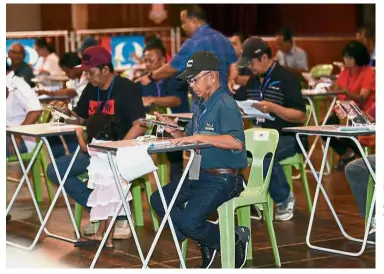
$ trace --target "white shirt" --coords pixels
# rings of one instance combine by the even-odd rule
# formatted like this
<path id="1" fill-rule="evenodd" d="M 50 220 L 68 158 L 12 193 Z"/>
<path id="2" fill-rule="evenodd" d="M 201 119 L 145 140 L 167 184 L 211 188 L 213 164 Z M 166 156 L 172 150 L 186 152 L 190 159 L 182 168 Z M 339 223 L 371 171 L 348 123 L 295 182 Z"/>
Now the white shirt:
<path id="1" fill-rule="evenodd" d="M 76 96 L 71 98 L 70 100 L 71 108 L 73 108 L 76 106 L 79 99 L 85 87 L 87 86 L 88 82 L 85 72 L 83 72 L 79 80 L 78 78 L 75 79 L 71 79 L 66 83 L 66 87 L 70 89 L 75 89 L 77 94 Z"/>
<path id="2" fill-rule="evenodd" d="M 306 71 L 308 71 L 308 64 L 306 52 L 301 48 L 295 45 L 293 45 L 291 50 L 289 53 L 285 53 L 280 50 L 279 49 L 276 55 L 276 61 L 282 66 L 287 66 L 294 69 L 302 69 Z"/>
<path id="3" fill-rule="evenodd" d="M 17 126 L 21 125 L 25 118 L 28 112 L 33 111 L 38 111 L 42 109 L 37 95 L 24 79 L 13 75 L 13 73 L 9 73 L 7 76 L 7 80 L 6 83 L 8 88 L 9 94 L 6 100 L 6 126 Z M 22 137 L 29 152 L 33 150 L 36 144 L 35 138 L 28 136 L 22 136 Z"/>
<path id="4" fill-rule="evenodd" d="M 55 53 L 51 53 L 46 57 L 39 57 L 37 62 L 35 66 L 36 71 L 38 72 L 42 70 L 49 72 L 49 75 L 54 76 L 61 76 L 65 74 L 63 70 L 60 68 L 59 63 L 59 58 Z M 61 82 L 45 80 L 40 84 L 40 88 L 43 89 L 52 91 L 57 90 L 62 88 L 63 86 Z"/>

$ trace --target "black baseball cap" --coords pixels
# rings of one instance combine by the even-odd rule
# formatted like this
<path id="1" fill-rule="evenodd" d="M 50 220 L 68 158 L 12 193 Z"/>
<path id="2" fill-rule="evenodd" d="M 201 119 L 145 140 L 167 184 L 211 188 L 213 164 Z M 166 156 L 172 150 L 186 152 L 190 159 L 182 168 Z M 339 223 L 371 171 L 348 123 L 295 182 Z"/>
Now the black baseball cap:
<path id="1" fill-rule="evenodd" d="M 253 58 L 258 58 L 260 57 L 270 48 L 267 42 L 266 42 L 260 37 L 256 36 L 252 36 L 245 41 L 242 46 L 242 53 L 237 65 L 238 67 L 243 68 L 247 66 Z"/>
<path id="2" fill-rule="evenodd" d="M 179 79 L 184 80 L 188 80 L 192 78 L 198 74 L 202 71 L 219 71 L 220 67 L 220 61 L 212 52 L 206 51 L 199 51 L 192 55 L 188 61 L 187 60 L 186 69 L 181 74 L 176 77 Z"/>

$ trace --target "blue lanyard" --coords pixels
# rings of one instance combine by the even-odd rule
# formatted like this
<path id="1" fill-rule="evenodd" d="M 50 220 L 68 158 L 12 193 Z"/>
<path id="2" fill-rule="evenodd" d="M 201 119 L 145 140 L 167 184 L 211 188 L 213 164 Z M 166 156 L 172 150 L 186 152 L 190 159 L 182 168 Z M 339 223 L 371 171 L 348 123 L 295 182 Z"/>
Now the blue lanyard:
<path id="1" fill-rule="evenodd" d="M 255 90 L 259 90 L 260 92 L 260 100 L 264 99 L 263 98 L 263 94 L 271 79 L 271 75 L 276 65 L 276 62 L 274 62 L 272 66 L 268 69 L 267 73 L 262 86 L 260 90 L 259 86 L 260 88 L 259 83 L 260 82 L 256 81 L 255 86 Z"/>
<path id="2" fill-rule="evenodd" d="M 110 98 L 112 89 L 113 89 L 114 84 L 115 80 L 115 76 L 116 77 L 115 75 L 110 86 L 108 90 L 108 96 L 106 101 L 104 102 L 108 102 Z M 100 102 L 100 93 L 100 88 L 98 88 L 98 102 Z M 101 112 L 104 111 L 106 104 L 104 104 L 103 109 L 102 108 Z M 100 112 L 101 103 L 100 103 L 99 107 L 98 108 Z"/>
<path id="3" fill-rule="evenodd" d="M 160 97 L 161 97 L 161 91 L 160 87 L 161 81 L 159 82 L 155 82 L 157 91 L 157 96 Z"/>

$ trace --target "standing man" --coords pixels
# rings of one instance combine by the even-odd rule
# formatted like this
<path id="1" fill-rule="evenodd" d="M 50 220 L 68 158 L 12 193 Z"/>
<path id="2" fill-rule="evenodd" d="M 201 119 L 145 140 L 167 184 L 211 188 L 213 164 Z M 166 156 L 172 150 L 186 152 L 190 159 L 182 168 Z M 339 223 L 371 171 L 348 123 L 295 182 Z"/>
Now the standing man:
<path id="1" fill-rule="evenodd" d="M 293 71 L 296 75 L 301 76 L 302 73 L 308 71 L 308 64 L 306 52 L 301 48 L 297 46 L 293 43 L 293 36 L 292 31 L 288 28 L 284 28 L 277 33 L 276 39 L 277 45 L 278 43 L 279 50 L 276 55 L 276 61 L 282 66 L 288 68 Z"/>
<path id="2" fill-rule="evenodd" d="M 375 29 L 372 27 L 362 27 L 357 30 L 356 35 L 356 40 L 364 44 L 371 55 L 371 60 L 370 65 L 375 68 Z"/>
<path id="3" fill-rule="evenodd" d="M 140 126 L 139 118 L 145 118 L 145 113 L 139 88 L 131 81 L 114 74 L 111 55 L 106 49 L 100 46 L 93 46 L 86 49 L 83 54 L 81 67 L 85 72 L 89 82 L 83 91 L 77 104 L 71 114 L 77 118 L 77 123 L 83 125 L 89 117 L 98 113 L 115 116 L 120 139 L 133 139 L 144 134 L 146 128 Z M 92 190 L 87 188 L 85 184 L 76 177 L 86 172 L 90 161 L 90 156 L 80 151 L 77 157 L 65 183 L 65 189 L 69 196 L 73 198 L 77 203 L 90 210 L 87 206 L 88 198 Z M 117 222 L 114 237 L 115 239 L 128 238 L 130 234 L 129 227 L 127 221 Z M 57 166 L 62 177 L 63 176 L 73 156 L 73 154 L 56 159 Z M 52 182 L 58 184 L 57 178 L 52 163 L 47 168 L 47 175 Z M 85 234 L 95 234 L 95 229 L 89 231 L 87 226 Z"/>
<path id="4" fill-rule="evenodd" d="M 158 69 L 139 79 L 143 85 L 147 85 L 151 81 L 164 79 L 178 72 L 182 71 L 191 64 L 187 62 L 194 53 L 200 51 L 210 51 L 221 60 L 220 67 L 220 85 L 224 90 L 226 92 L 230 93 L 227 86 L 228 82 L 228 79 L 235 79 L 237 72 L 236 62 L 237 60 L 234 50 L 227 37 L 226 37 L 219 32 L 213 29 L 207 24 L 204 10 L 199 5 L 194 5 L 189 8 L 181 12 L 180 17 L 183 29 L 186 34 L 191 37 L 183 45 L 175 57 L 169 63 L 165 64 Z M 197 107 L 198 98 L 194 92 L 191 92 L 193 101 L 192 108 L 193 112 Z"/>
<path id="5" fill-rule="evenodd" d="M 201 268 L 209 268 L 213 262 L 220 248 L 220 234 L 219 225 L 209 222 L 208 218 L 220 205 L 237 196 L 243 191 L 243 178 L 239 171 L 247 166 L 247 161 L 244 132 L 241 115 L 235 101 L 225 90 L 226 85 L 221 85 L 219 77 L 220 65 L 220 60 L 210 52 L 202 51 L 196 53 L 187 61 L 188 65 L 185 71 L 179 75 L 180 79 L 188 81 L 190 86 L 199 98 L 198 109 L 194 112 L 192 120 L 188 124 L 185 132 L 178 130 L 166 129 L 175 139 L 173 144 L 194 143 L 201 142 L 210 143 L 212 147 L 198 151 L 196 157 L 201 159 L 200 171 L 191 179 L 185 181 L 176 200 L 171 215 L 175 228 L 178 240 L 182 241 L 187 238 L 197 241 L 200 247 L 203 262 Z M 245 264 L 247 244 L 251 234 L 247 227 L 235 227 L 235 267 L 240 268 Z M 164 217 L 164 211 L 158 190 L 151 195 L 151 206 L 160 217 Z M 177 184 L 167 184 L 163 189 L 166 202 L 169 203 L 176 189 Z M 175 124 L 172 120 L 157 114 L 160 121 Z"/>
<path id="6" fill-rule="evenodd" d="M 26 63 L 25 64 L 24 58 L 25 60 L 25 49 L 22 44 L 16 43 L 11 45 L 8 51 L 8 57 L 9 57 L 11 61 L 10 70 L 13 71 L 15 76 L 23 78 L 31 87 L 34 87 L 34 83 L 32 82 L 32 78 L 34 78 L 33 70 L 31 66 Z"/>
<path id="7" fill-rule="evenodd" d="M 239 61 L 239 68 L 247 67 L 252 71 L 253 75 L 248 81 L 247 88 L 250 92 L 247 94 L 247 98 L 260 101 L 253 107 L 265 113 L 269 113 L 275 117 L 275 121 L 265 120 L 261 127 L 276 129 L 280 135 L 279 142 L 275 154 L 275 160 L 273 166 L 271 180 L 269 188 L 270 194 L 272 198 L 278 206 L 275 218 L 276 220 L 285 221 L 290 220 L 293 216 L 295 204 L 295 197 L 291 191 L 282 168 L 279 162 L 296 154 L 301 152 L 294 135 L 283 133 L 281 128 L 299 126 L 306 120 L 306 106 L 301 91 L 300 83 L 298 77 L 291 71 L 283 67 L 273 60 L 271 50 L 268 44 L 259 37 L 251 37 L 244 42 L 242 55 Z M 268 171 L 269 161 L 264 161 L 264 171 Z M 306 138 L 303 143 L 306 144 Z"/>
<path id="8" fill-rule="evenodd" d="M 186 113 L 190 112 L 188 100 L 188 86 L 186 82 L 177 79 L 175 74 L 165 79 L 157 81 L 153 81 L 146 86 L 138 83 L 140 87 L 144 106 L 150 111 L 159 107 L 162 108 L 170 108 L 173 113 Z M 146 45 L 144 53 L 144 62 L 147 71 L 153 71 L 165 64 L 165 49 L 162 44 L 155 43 Z M 170 163 L 170 176 L 171 183 L 173 182 L 178 183 L 182 175 L 183 163 L 183 151 L 178 151 L 176 152 L 171 152 L 167 153 L 167 157 Z"/>

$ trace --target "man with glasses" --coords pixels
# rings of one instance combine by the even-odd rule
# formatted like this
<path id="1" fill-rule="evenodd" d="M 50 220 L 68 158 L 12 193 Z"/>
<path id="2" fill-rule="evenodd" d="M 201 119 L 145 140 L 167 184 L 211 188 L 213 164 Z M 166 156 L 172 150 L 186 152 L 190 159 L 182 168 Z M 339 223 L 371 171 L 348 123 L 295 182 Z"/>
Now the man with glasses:
<path id="1" fill-rule="evenodd" d="M 192 165 L 196 167 L 189 171 L 189 179 L 183 183 L 171 214 L 178 240 L 182 241 L 187 238 L 197 241 L 200 247 L 203 262 L 200 268 L 210 268 L 220 248 L 220 234 L 219 225 L 207 221 L 210 214 L 216 211 L 219 206 L 231 199 L 238 196 L 244 189 L 241 170 L 247 166 L 244 131 L 241 114 L 235 100 L 224 89 L 220 84 L 219 73 L 221 61 L 210 52 L 201 51 L 194 54 L 186 63 L 186 69 L 178 78 L 189 82 L 190 86 L 200 99 L 196 110 L 191 121 L 187 124 L 185 132 L 168 128 L 165 130 L 172 135 L 174 144 L 193 143 L 210 143 L 211 147 L 197 151 Z M 235 267 L 240 268 L 245 264 L 247 245 L 251 234 L 247 227 L 235 227 Z M 165 212 L 158 191 L 151 195 L 151 205 L 159 217 L 164 217 Z M 178 184 L 167 184 L 163 189 L 166 202 L 169 203 Z M 170 124 L 176 124 L 176 122 L 157 113 L 156 114 L 160 121 Z"/>
<path id="2" fill-rule="evenodd" d="M 83 125 L 90 116 L 97 114 L 115 116 L 119 133 L 119 139 L 133 139 L 144 134 L 146 128 L 140 126 L 139 118 L 145 118 L 145 113 L 139 88 L 131 81 L 114 74 L 111 55 L 107 50 L 100 46 L 93 46 L 86 49 L 83 54 L 81 66 L 82 70 L 84 70 L 88 80 L 88 84 L 83 91 L 77 104 L 71 114 L 77 118 L 77 123 Z M 78 203 L 89 210 L 91 209 L 87 205 L 88 198 L 92 190 L 87 188 L 85 184 L 76 177 L 86 172 L 90 161 L 90 156 L 80 151 L 65 183 L 65 191 Z M 72 154 L 55 159 L 61 176 L 63 176 L 71 160 L 73 155 Z M 115 231 L 114 238 L 127 238 L 130 234 L 129 228 L 125 220 L 122 226 L 117 223 Z M 47 174 L 50 180 L 58 184 L 57 178 L 52 164 L 48 166 Z M 85 234 L 92 234 L 96 231 L 93 230 L 85 232 Z M 122 229 L 129 232 L 118 235 Z"/>
<path id="3" fill-rule="evenodd" d="M 11 64 L 9 70 L 14 72 L 14 75 L 18 77 L 22 78 L 32 87 L 34 87 L 34 83 L 32 82 L 32 78 L 34 78 L 32 67 L 25 62 L 24 60 L 26 55 L 25 54 L 25 49 L 22 44 L 16 43 L 11 45 L 8 51 L 8 56 L 11 61 Z"/>

